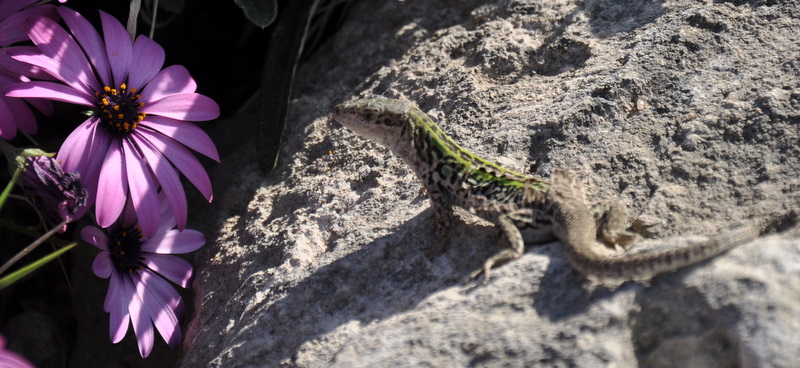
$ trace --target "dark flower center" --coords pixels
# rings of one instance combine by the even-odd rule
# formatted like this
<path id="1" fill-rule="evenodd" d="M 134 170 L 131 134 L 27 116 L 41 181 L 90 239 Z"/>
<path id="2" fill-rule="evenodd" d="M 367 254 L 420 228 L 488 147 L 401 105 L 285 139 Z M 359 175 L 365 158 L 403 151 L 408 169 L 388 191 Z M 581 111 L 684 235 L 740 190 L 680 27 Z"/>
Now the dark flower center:
<path id="1" fill-rule="evenodd" d="M 141 246 L 143 236 L 139 228 L 135 228 L 129 229 L 124 223 L 121 227 L 111 232 L 111 236 L 109 250 L 115 265 L 118 270 L 131 272 L 143 269 L 141 261 L 145 259 L 141 254 Z"/>
<path id="2" fill-rule="evenodd" d="M 128 90 L 126 84 L 122 83 L 118 89 L 116 89 L 105 86 L 102 92 L 95 92 L 96 97 L 98 97 L 97 114 L 100 118 L 109 132 L 116 133 L 129 133 L 135 129 L 144 118 L 146 114 L 138 110 L 145 104 L 139 101 L 141 95 L 137 94 L 135 87 Z"/>

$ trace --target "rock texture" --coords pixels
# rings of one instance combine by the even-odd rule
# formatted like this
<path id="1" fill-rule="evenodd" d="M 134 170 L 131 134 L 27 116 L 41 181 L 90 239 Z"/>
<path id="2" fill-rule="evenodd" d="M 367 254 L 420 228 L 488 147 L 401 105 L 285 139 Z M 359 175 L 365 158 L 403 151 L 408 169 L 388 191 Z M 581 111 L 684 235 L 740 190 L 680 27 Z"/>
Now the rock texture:
<path id="1" fill-rule="evenodd" d="M 712 260 L 644 283 L 600 284 L 589 282 L 570 268 L 558 242 L 529 247 L 523 258 L 496 268 L 488 285 L 459 281 L 499 248 L 492 226 L 463 213 L 455 223 L 446 252 L 429 260 L 424 252 L 436 242 L 434 217 L 415 177 L 396 156 L 335 124 L 327 114 L 332 105 L 360 94 L 373 93 L 412 100 L 440 121 L 442 128 L 465 147 L 513 169 L 547 177 L 555 167 L 566 167 L 579 174 L 593 201 L 616 196 L 628 202 L 632 217 L 660 220 L 653 237 L 716 232 L 761 216 L 784 214 L 800 205 L 800 6 L 797 1 L 543 1 L 358 1 L 341 30 L 300 70 L 280 165 L 267 177 L 258 172 L 252 140 L 239 141 L 241 148 L 215 168 L 215 205 L 194 212 L 193 224 L 211 235 L 209 243 L 197 256 L 195 314 L 188 326 L 180 367 L 361 366 L 791 367 L 800 364 L 800 231 L 796 228 L 752 242 Z"/>

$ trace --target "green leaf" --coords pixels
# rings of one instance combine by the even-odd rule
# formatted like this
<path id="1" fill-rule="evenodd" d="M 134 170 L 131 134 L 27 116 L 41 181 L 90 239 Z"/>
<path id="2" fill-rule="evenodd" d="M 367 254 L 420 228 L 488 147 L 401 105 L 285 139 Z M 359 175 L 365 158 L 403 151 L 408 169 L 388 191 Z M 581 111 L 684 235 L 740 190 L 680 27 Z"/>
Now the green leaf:
<path id="1" fill-rule="evenodd" d="M 234 0 L 237 6 L 243 9 L 245 16 L 252 22 L 258 26 L 263 28 L 268 26 L 275 20 L 278 11 L 277 0 Z"/>
<path id="2" fill-rule="evenodd" d="M 73 243 L 61 248 L 22 268 L 0 279 L 0 290 L 1 290 L 10 285 L 53 260 L 60 256 L 60 255 L 76 246 L 78 243 Z"/>

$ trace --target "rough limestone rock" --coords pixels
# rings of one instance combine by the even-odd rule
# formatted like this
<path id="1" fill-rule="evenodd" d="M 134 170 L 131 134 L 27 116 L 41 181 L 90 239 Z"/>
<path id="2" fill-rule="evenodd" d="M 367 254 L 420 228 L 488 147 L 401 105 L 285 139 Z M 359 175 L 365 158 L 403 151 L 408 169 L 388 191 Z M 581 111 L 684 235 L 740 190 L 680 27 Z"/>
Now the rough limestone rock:
<path id="1" fill-rule="evenodd" d="M 180 367 L 552 366 L 557 367 L 797 367 L 800 363 L 800 234 L 797 227 L 763 237 L 709 261 L 644 282 L 602 283 L 587 280 L 569 267 L 559 242 L 529 246 L 521 259 L 497 267 L 488 283 L 460 281 L 500 247 L 493 226 L 459 211 L 445 252 L 428 259 L 425 251 L 437 244 L 432 211 L 417 179 L 398 157 L 332 122 L 329 112 L 332 105 L 369 92 L 413 101 L 440 122 L 443 129 L 466 148 L 517 171 L 547 176 L 557 167 L 567 167 L 580 177 L 592 200 L 617 197 L 628 203 L 631 217 L 657 221 L 652 238 L 719 232 L 752 219 L 784 214 L 800 205 L 800 6 L 797 1 L 545 1 L 358 1 L 340 31 L 300 68 L 279 167 L 267 176 L 257 170 L 254 142 L 242 136 L 238 149 L 213 170 L 216 203 L 193 210 L 195 228 L 206 229 L 210 242 L 196 255 L 195 310 L 187 330 Z M 240 123 L 252 129 L 253 121 L 243 118 Z"/>

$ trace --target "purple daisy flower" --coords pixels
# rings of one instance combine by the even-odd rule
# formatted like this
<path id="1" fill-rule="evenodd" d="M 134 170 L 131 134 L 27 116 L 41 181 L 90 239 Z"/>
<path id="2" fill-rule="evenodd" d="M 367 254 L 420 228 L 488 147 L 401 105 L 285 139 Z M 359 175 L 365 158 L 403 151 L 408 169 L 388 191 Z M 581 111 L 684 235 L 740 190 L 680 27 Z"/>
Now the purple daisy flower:
<path id="1" fill-rule="evenodd" d="M 20 46 L 12 47 L 5 47 L 15 43 L 29 40 L 25 26 L 25 19 L 31 16 L 42 16 L 57 19 L 58 15 L 54 6 L 50 5 L 28 7 L 39 0 L 0 0 L 0 46 L 5 48 L 0 49 L 0 90 L 12 84 L 30 80 L 29 78 L 46 79 L 51 78 L 40 69 L 24 63 L 14 60 L 8 56 L 8 52 L 19 49 L 30 49 L 31 47 Z M 36 119 L 29 107 L 23 100 L 0 96 L 0 138 L 11 139 L 15 137 L 18 129 L 29 134 L 35 134 L 37 130 Z M 34 99 L 24 99 L 29 103 L 46 115 L 52 114 L 52 107 L 49 101 Z"/>
<path id="2" fill-rule="evenodd" d="M 6 342 L 4 337 L 0 335 L 0 367 L 5 368 L 34 368 L 34 366 L 24 358 L 17 354 L 11 351 L 5 349 Z"/>
<path id="3" fill-rule="evenodd" d="M 191 264 L 179 257 L 171 255 L 190 252 L 199 248 L 206 242 L 201 232 L 189 229 L 182 231 L 173 228 L 177 223 L 165 202 L 161 211 L 160 226 L 152 237 L 144 236 L 136 221 L 135 213 L 129 204 L 118 222 L 110 227 L 107 236 L 100 228 L 86 227 L 81 230 L 81 238 L 101 250 L 95 259 L 92 268 L 97 277 L 111 278 L 103 309 L 110 313 L 110 337 L 113 343 L 119 342 L 127 333 L 129 322 L 133 325 L 141 356 L 146 358 L 152 350 L 154 339 L 153 325 L 172 349 L 178 347 L 181 340 L 179 322 L 184 312 L 183 302 L 176 290 L 164 278 L 184 288 L 189 285 L 193 272 Z"/>
<path id="4" fill-rule="evenodd" d="M 121 22 L 101 11 L 103 38 L 78 12 L 59 6 L 58 12 L 73 34 L 74 38 L 53 20 L 42 17 L 31 17 L 29 36 L 42 53 L 20 50 L 10 55 L 15 59 L 41 68 L 63 83 L 40 81 L 19 83 L 6 88 L 6 96 L 50 99 L 83 105 L 92 108 L 93 115 L 68 136 L 57 155 L 65 171 L 79 171 L 89 193 L 88 204 L 96 204 L 96 220 L 101 227 L 111 226 L 122 213 L 129 198 L 138 216 L 143 234 L 150 237 L 158 227 L 158 188 L 164 192 L 180 229 L 184 229 L 187 215 L 186 196 L 176 171 L 183 173 L 200 191 L 208 201 L 212 200 L 211 183 L 203 167 L 187 147 L 219 162 L 217 150 L 207 134 L 189 121 L 211 120 L 219 117 L 219 107 L 213 100 L 195 92 L 196 84 L 184 67 L 175 65 L 162 69 L 165 56 L 162 48 L 148 37 L 140 36 L 133 43 Z"/>

